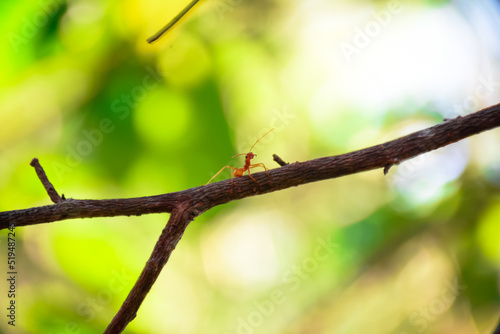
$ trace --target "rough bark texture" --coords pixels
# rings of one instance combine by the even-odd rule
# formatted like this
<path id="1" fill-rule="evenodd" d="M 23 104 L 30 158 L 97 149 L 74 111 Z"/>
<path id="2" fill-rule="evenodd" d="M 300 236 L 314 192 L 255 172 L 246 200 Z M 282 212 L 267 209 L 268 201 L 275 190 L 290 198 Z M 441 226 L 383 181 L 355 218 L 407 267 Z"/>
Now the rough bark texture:
<path id="1" fill-rule="evenodd" d="M 215 206 L 251 196 L 259 195 L 308 183 L 347 175 L 379 168 L 386 174 L 391 167 L 405 160 L 436 149 L 487 130 L 500 126 L 500 103 L 467 116 L 444 121 L 440 124 L 382 144 L 345 154 L 288 164 L 278 157 L 274 158 L 282 167 L 269 171 L 269 176 L 264 172 L 252 174 L 259 184 L 247 176 L 234 179 L 234 188 L 229 180 L 172 193 L 154 196 L 122 199 L 98 200 L 83 200 L 59 198 L 52 186 L 39 166 L 38 161 L 34 162 L 37 173 L 55 204 L 51 205 L 20 210 L 0 212 L 0 229 L 6 229 L 11 222 L 18 226 L 24 226 L 77 218 L 105 217 L 139 215 L 153 213 L 171 213 L 170 218 L 139 278 L 120 309 L 106 330 L 106 333 L 120 333 L 135 318 L 137 311 L 156 280 L 188 225 L 195 217 Z"/>
<path id="2" fill-rule="evenodd" d="M 52 205 L 13 211 L 0 212 L 0 230 L 8 227 L 9 222 L 15 222 L 17 227 L 77 218 L 126 216 L 156 213 L 170 213 L 177 205 L 189 203 L 191 212 L 196 216 L 215 206 L 251 196 L 259 195 L 317 181 L 334 178 L 379 168 L 387 169 L 405 160 L 450 144 L 478 133 L 500 126 L 500 103 L 469 115 L 445 121 L 437 125 L 382 144 L 345 154 L 289 164 L 269 171 L 270 178 L 263 172 L 251 174 L 260 182 L 260 186 L 247 176 L 234 179 L 234 188 L 232 192 L 230 179 L 177 192 L 153 196 L 123 199 L 93 200 L 66 199 Z"/>

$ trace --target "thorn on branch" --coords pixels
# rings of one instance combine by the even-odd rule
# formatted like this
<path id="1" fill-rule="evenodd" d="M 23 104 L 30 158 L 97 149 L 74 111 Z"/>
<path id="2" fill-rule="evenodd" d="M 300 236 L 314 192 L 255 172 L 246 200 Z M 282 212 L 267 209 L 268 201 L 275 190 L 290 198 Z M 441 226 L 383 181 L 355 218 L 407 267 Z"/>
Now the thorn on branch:
<path id="1" fill-rule="evenodd" d="M 389 163 L 384 166 L 384 171 L 383 169 L 384 175 L 387 175 L 391 167 L 395 165 L 400 165 L 398 164 L 402 161 L 398 159 L 393 159 L 392 158 L 391 163 Z"/>
<path id="2" fill-rule="evenodd" d="M 278 155 L 274 154 L 273 155 L 273 160 L 276 162 L 282 167 L 289 164 L 290 163 L 288 163 L 281 159 Z"/>
<path id="3" fill-rule="evenodd" d="M 33 168 L 34 167 L 38 177 L 48 194 L 50 198 L 54 203 L 58 203 L 64 200 L 64 194 L 63 197 L 62 199 L 57 192 L 54 187 L 50 182 L 47 177 L 44 170 L 40 164 L 38 159 L 37 158 L 33 158 L 30 164 Z"/>
<path id="4" fill-rule="evenodd" d="M 455 118 L 443 118 L 443 122 L 447 122 L 452 120 Z M 456 119 L 461 118 L 463 117 L 460 115 L 456 117 Z"/>
<path id="5" fill-rule="evenodd" d="M 387 175 L 390 169 L 393 165 L 394 164 L 386 164 L 384 167 L 384 171 L 383 169 L 384 175 Z"/>

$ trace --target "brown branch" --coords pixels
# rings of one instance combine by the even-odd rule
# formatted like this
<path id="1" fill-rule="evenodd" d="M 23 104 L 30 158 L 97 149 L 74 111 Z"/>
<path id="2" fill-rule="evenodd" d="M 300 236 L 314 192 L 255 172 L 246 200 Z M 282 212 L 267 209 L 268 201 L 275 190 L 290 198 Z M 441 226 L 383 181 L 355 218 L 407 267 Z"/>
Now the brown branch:
<path id="1" fill-rule="evenodd" d="M 121 333 L 125 328 L 136 316 L 138 310 L 169 258 L 183 234 L 189 223 L 193 218 L 185 208 L 177 208 L 173 210 L 166 226 L 163 230 L 147 263 L 140 276 L 118 312 L 109 325 L 104 333 Z"/>
<path id="2" fill-rule="evenodd" d="M 227 180 L 182 191 L 154 196 L 123 199 L 99 200 L 82 200 L 68 199 L 52 205 L 12 211 L 0 212 L 0 229 L 8 228 L 10 221 L 19 226 L 24 226 L 76 218 L 103 217 L 169 212 L 171 216 L 156 245 L 139 279 L 105 333 L 116 333 L 122 331 L 135 316 L 142 302 L 157 278 L 172 252 L 188 225 L 194 218 L 212 207 L 251 196 L 259 195 L 304 184 L 380 168 L 387 172 L 392 165 L 396 165 L 405 160 L 450 144 L 478 133 L 500 126 L 500 103 L 467 116 L 448 120 L 440 124 L 382 144 L 345 154 L 289 164 L 269 171 L 269 176 L 264 172 L 252 174 L 259 184 L 247 176 L 234 179 L 234 188 L 231 192 L 231 181 Z"/>
<path id="3" fill-rule="evenodd" d="M 273 160 L 276 162 L 282 167 L 289 164 L 290 163 L 287 163 L 276 154 L 273 154 Z"/>
<path id="4" fill-rule="evenodd" d="M 37 158 L 33 158 L 30 164 L 31 166 L 35 168 L 36 173 L 45 189 L 47 192 L 50 198 L 54 203 L 58 203 L 62 201 L 63 200 L 59 195 L 53 186 L 48 179 L 44 171 Z"/>
<path id="5" fill-rule="evenodd" d="M 265 172 L 251 173 L 259 181 L 260 186 L 247 176 L 234 178 L 234 191 L 230 193 L 231 181 L 226 180 L 177 192 L 153 196 L 122 199 L 96 200 L 87 200 L 67 199 L 56 204 L 26 209 L 0 212 L 0 230 L 8 227 L 9 222 L 15 222 L 17 226 L 24 226 L 77 218 L 105 217 L 139 215 L 154 213 L 169 213 L 181 203 L 193 202 L 193 209 L 201 213 L 215 206 L 251 196 L 259 195 L 317 181 L 324 180 L 398 164 L 408 159 L 450 144 L 478 133 L 500 126 L 500 103 L 472 114 L 446 121 L 434 126 L 382 144 L 345 154 L 294 163 L 275 169 L 269 170 L 270 180 Z"/>

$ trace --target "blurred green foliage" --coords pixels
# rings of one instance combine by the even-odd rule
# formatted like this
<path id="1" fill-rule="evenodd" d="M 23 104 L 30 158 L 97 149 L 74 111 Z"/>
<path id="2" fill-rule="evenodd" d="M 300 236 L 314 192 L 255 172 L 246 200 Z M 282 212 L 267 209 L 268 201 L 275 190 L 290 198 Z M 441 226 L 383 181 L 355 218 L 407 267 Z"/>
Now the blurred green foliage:
<path id="1" fill-rule="evenodd" d="M 276 128 L 254 148 L 259 162 L 276 169 L 271 157 L 274 152 L 290 162 L 343 153 L 377 144 L 497 102 L 499 95 L 497 80 L 499 45 L 486 40 L 498 27 L 492 18 L 500 12 L 494 2 L 432 1 L 412 2 L 388 1 L 312 2 L 203 0 L 169 33 L 151 46 L 145 41 L 190 1 L 22 1 L 0 3 L 2 38 L 0 93 L 0 211 L 50 204 L 29 163 L 36 155 L 58 191 L 67 197 L 92 199 L 143 196 L 182 190 L 206 183 L 223 165 L 241 166 L 241 158 L 229 159 L 234 154 L 244 152 L 270 128 Z M 393 167 L 386 178 L 380 170 L 304 186 L 218 207 L 193 222 L 126 333 L 480 333 L 491 331 L 498 318 L 500 186 L 499 130 L 494 130 Z M 164 214 L 136 217 L 72 220 L 17 229 L 18 315 L 15 331 L 3 319 L 0 324 L 1 333 L 101 333 L 125 299 L 144 265 L 167 219 Z M 6 296 L 7 286 L 3 279 L 0 295 Z M 2 232 L 1 246 L 6 249 L 6 233 Z M 471 7 L 481 20 L 468 14 Z"/>

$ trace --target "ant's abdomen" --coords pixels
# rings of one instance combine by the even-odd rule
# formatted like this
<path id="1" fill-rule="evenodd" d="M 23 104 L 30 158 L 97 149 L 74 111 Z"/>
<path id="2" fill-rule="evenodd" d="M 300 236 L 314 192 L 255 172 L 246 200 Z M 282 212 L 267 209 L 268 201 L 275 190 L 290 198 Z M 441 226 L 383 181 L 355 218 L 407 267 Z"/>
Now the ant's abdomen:
<path id="1" fill-rule="evenodd" d="M 243 175 L 244 171 L 243 169 L 238 169 L 234 170 L 234 174 L 233 172 L 234 177 L 241 177 Z"/>

